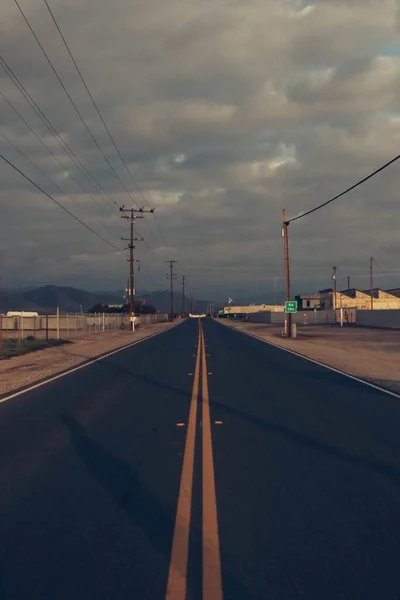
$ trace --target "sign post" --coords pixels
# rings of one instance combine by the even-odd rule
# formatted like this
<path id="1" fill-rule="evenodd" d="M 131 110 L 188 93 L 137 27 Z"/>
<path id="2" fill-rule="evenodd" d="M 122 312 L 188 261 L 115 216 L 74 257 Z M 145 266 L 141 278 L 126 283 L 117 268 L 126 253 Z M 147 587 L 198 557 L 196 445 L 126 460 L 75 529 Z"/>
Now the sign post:
<path id="1" fill-rule="evenodd" d="M 297 301 L 286 301 L 285 304 L 285 312 L 286 314 L 290 314 L 297 313 Z"/>
<path id="2" fill-rule="evenodd" d="M 292 321 L 291 316 L 292 314 L 297 313 L 297 301 L 289 300 L 285 302 L 285 313 L 287 317 L 285 321 L 285 335 L 288 337 L 296 337 L 295 328 L 295 324 L 292 325 Z"/>

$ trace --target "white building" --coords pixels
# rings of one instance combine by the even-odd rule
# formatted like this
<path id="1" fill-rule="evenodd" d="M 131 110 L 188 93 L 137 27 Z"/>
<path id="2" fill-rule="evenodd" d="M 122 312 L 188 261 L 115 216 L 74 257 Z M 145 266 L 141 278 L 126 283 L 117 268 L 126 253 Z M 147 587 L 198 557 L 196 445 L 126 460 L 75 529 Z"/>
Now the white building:
<path id="1" fill-rule="evenodd" d="M 281 305 L 269 305 L 263 304 L 261 305 L 256 305 L 234 306 L 232 305 L 223 307 L 223 314 L 227 315 L 246 314 L 256 313 L 268 311 L 271 312 L 284 312 L 284 307 Z"/>
<path id="2" fill-rule="evenodd" d="M 9 317 L 37 317 L 39 316 L 38 312 L 30 311 L 8 311 L 6 316 Z"/>

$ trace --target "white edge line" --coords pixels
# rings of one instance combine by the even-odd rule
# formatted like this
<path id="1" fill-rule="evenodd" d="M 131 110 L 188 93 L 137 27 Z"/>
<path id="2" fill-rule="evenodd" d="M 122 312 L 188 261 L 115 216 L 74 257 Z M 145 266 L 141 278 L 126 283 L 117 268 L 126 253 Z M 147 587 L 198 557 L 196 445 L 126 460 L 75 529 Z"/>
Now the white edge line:
<path id="1" fill-rule="evenodd" d="M 102 360 L 125 350 L 134 346 L 171 330 L 173 328 L 169 328 L 162 331 L 154 333 L 139 340 L 137 340 L 129 344 L 116 349 L 106 354 L 72 368 L 62 373 L 57 374 L 45 380 L 13 393 L 0 399 L 0 404 L 4 403 L 10 400 L 41 387 L 47 384 L 62 378 L 73 373 L 85 368 Z"/>
<path id="2" fill-rule="evenodd" d="M 400 399 L 400 395 L 396 393 L 350 374 L 333 367 L 290 349 L 278 345 L 254 334 L 243 331 L 231 326 L 230 329 L 256 339 L 276 348 L 294 355 L 322 367 L 360 383 L 391 396 Z"/>

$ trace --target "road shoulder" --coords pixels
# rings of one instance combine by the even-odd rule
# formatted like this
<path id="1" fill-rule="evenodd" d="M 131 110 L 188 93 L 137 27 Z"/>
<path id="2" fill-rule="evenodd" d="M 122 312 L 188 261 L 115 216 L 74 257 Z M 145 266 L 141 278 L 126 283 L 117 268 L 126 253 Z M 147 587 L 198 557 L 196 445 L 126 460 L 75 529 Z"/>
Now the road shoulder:
<path id="1" fill-rule="evenodd" d="M 310 326 L 299 329 L 299 338 L 291 340 L 280 336 L 280 327 L 262 324 L 237 322 L 226 320 L 218 320 L 222 324 L 284 349 L 295 352 L 305 357 L 395 393 L 400 393 L 400 369 L 399 365 L 400 349 L 400 343 L 397 332 L 356 328 L 343 328 L 328 326 Z"/>
<path id="2" fill-rule="evenodd" d="M 38 384 L 55 376 L 67 372 L 71 369 L 89 362 L 111 352 L 128 346 L 134 342 L 142 341 L 154 335 L 168 330 L 182 322 L 177 321 L 173 323 L 163 323 L 145 326 L 137 329 L 134 333 L 128 331 L 113 333 L 115 332 L 100 333 L 90 338 L 80 339 L 58 347 L 41 350 L 34 353 L 0 361 L 0 399 L 12 393 L 25 389 L 34 384 Z"/>

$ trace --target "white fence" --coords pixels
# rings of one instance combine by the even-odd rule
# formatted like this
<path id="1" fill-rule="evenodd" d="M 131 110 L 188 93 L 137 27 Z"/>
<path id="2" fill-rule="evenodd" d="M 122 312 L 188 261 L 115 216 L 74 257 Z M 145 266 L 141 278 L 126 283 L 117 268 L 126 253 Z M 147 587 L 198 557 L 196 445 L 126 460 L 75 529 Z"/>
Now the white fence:
<path id="1" fill-rule="evenodd" d="M 392 309 L 394 310 L 358 310 L 357 312 L 356 321 L 357 325 L 368 327 L 384 328 L 391 329 L 400 329 L 400 310 Z"/>
<path id="2" fill-rule="evenodd" d="M 305 311 L 292 314 L 292 322 L 298 324 L 310 325 L 313 324 L 330 324 L 335 323 L 335 311 L 331 310 L 327 310 L 325 311 Z M 259 323 L 279 324 L 284 324 L 286 316 L 285 313 L 271 312 L 267 311 L 253 314 L 248 314 L 246 320 L 250 322 Z"/>
<path id="3" fill-rule="evenodd" d="M 390 329 L 400 329 L 400 309 L 384 310 L 370 310 L 351 308 L 341 308 L 343 309 L 314 311 L 300 311 L 292 315 L 292 323 L 307 325 L 320 324 L 341 324 L 343 321 L 343 326 L 350 325 Z M 246 320 L 250 322 L 272 324 L 283 324 L 285 320 L 285 313 L 259 312 L 261 313 L 248 314 Z"/>
<path id="4" fill-rule="evenodd" d="M 130 330 L 130 314 L 99 313 L 91 314 L 74 313 L 70 314 L 29 316 L 0 316 L 0 329 L 4 338 L 10 337 L 23 339 L 29 336 L 36 338 L 57 338 L 68 339 L 93 335 L 100 333 L 113 332 L 121 330 Z M 154 324 L 168 321 L 168 314 L 150 314 L 148 315 L 136 315 L 135 320 L 135 327 Z"/>

